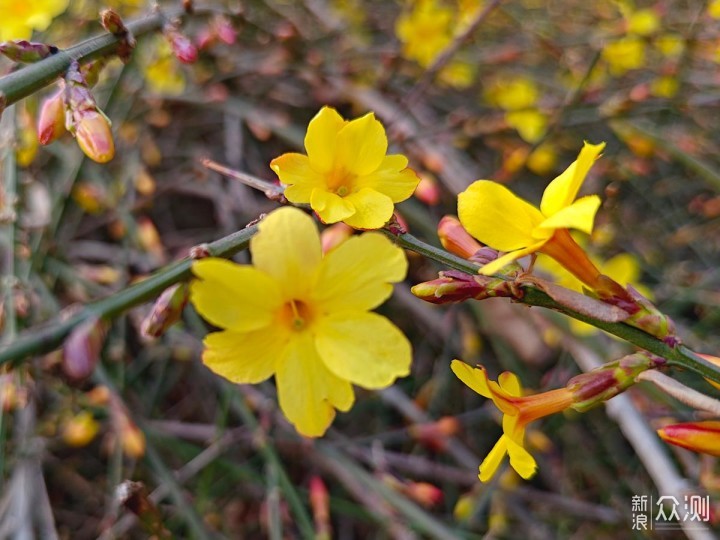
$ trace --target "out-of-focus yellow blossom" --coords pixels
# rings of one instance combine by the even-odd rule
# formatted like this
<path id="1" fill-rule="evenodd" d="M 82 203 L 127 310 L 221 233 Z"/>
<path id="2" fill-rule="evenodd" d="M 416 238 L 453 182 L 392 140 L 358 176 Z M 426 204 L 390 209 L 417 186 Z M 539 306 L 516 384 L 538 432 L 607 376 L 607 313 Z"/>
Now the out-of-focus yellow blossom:
<path id="1" fill-rule="evenodd" d="M 640 37 L 629 35 L 606 44 L 602 52 L 602 57 L 608 65 L 610 72 L 613 76 L 620 76 L 631 70 L 640 68 L 645 65 L 645 43 Z"/>
<path id="2" fill-rule="evenodd" d="M 681 35 L 672 33 L 667 33 L 659 36 L 654 40 L 655 47 L 665 56 L 671 58 L 677 58 L 682 54 L 685 48 L 685 40 Z"/>
<path id="3" fill-rule="evenodd" d="M 541 139 L 547 128 L 547 116 L 535 107 L 539 97 L 539 91 L 535 82 L 530 78 L 519 76 L 517 77 L 503 78 L 496 81 L 485 91 L 485 97 L 490 103 L 499 107 L 506 111 L 505 118 L 508 125 L 516 129 L 521 137 L 527 142 L 534 143 Z"/>
<path id="4" fill-rule="evenodd" d="M 641 271 L 640 265 L 635 256 L 623 252 L 605 261 L 592 256 L 590 258 L 600 272 L 623 286 L 630 285 L 648 299 L 652 299 L 652 291 L 639 282 Z M 554 260 L 548 257 L 540 257 L 537 262 L 537 267 L 551 275 L 558 284 L 566 288 L 583 293 L 583 284 Z M 596 327 L 574 319 L 570 319 L 570 327 L 577 335 L 589 335 L 598 331 Z"/>
<path id="5" fill-rule="evenodd" d="M 63 423 L 62 430 L 62 437 L 64 442 L 70 446 L 75 447 L 82 447 L 87 445 L 94 439 L 98 432 L 100 427 L 99 423 L 95 420 L 91 412 L 87 411 L 82 411 Z"/>
<path id="6" fill-rule="evenodd" d="M 455 34 L 462 32 L 475 17 L 485 6 L 484 0 L 458 0 L 458 27 Z"/>
<path id="7" fill-rule="evenodd" d="M 24 103 L 19 108 L 17 116 L 17 128 L 16 132 L 18 136 L 16 147 L 16 157 L 18 165 L 22 167 L 27 167 L 35 159 L 39 145 L 38 136 L 34 120 Z"/>
<path id="8" fill-rule="evenodd" d="M 325 224 L 342 221 L 357 229 L 376 229 L 382 227 L 392 216 L 395 204 L 410 197 L 420 180 L 413 170 L 407 167 L 408 159 L 400 154 L 386 155 L 388 143 L 383 126 L 371 113 L 351 121 L 344 120 L 334 108 L 324 107 L 310 122 L 304 143 L 307 154 L 288 153 L 274 159 L 270 165 L 282 183 L 286 184 L 285 195 L 289 201 L 296 203 L 309 203 Z"/>
<path id="9" fill-rule="evenodd" d="M 143 71 L 147 82 L 151 91 L 159 94 L 168 95 L 180 95 L 185 89 L 186 82 L 184 74 L 170 46 L 165 39 L 160 36 L 156 36 L 152 45 L 147 48 L 151 51 L 144 59 L 143 64 Z"/>
<path id="10" fill-rule="evenodd" d="M 574 200 L 588 172 L 604 147 L 604 142 L 595 146 L 586 142 L 577 159 L 545 189 L 539 209 L 518 197 L 501 184 L 487 180 L 476 181 L 458 196 L 458 215 L 465 229 L 479 241 L 493 248 L 508 253 L 481 267 L 480 274 L 492 275 L 513 261 L 535 252 L 541 252 L 552 257 L 603 298 L 625 297 L 627 293 L 611 279 L 601 274 L 584 251 L 572 238 L 568 229 L 576 229 L 588 234 L 592 232 L 595 215 L 601 202 L 597 194 Z"/>
<path id="11" fill-rule="evenodd" d="M 529 479 L 534 475 L 537 469 L 536 461 L 524 446 L 525 432 L 527 424 L 542 417 L 562 411 L 573 405 L 574 401 L 573 391 L 567 388 L 563 388 L 539 394 L 524 396 L 519 380 L 516 375 L 510 372 L 501 373 L 497 382 L 490 380 L 484 367 L 478 366 L 474 368 L 458 360 L 454 360 L 451 364 L 452 370 L 459 379 L 477 393 L 491 400 L 503 413 L 502 425 L 503 434 L 479 467 L 479 479 L 485 483 L 492 478 L 505 456 L 509 455 L 511 467 L 524 479 Z"/>
<path id="12" fill-rule="evenodd" d="M 508 125 L 516 129 L 522 139 L 530 143 L 538 142 L 546 132 L 548 119 L 545 114 L 535 109 L 529 109 L 531 110 L 506 112 L 505 118 Z"/>
<path id="13" fill-rule="evenodd" d="M 557 153 L 553 144 L 545 143 L 536 148 L 530 155 L 527 160 L 527 167 L 534 173 L 542 176 L 550 173 L 555 167 L 557 163 Z"/>
<path id="14" fill-rule="evenodd" d="M 708 14 L 715 19 L 720 19 L 720 0 L 711 0 L 707 7 Z"/>
<path id="15" fill-rule="evenodd" d="M 31 37 L 33 30 L 43 31 L 49 26 L 53 18 L 59 15 L 67 8 L 68 0 L 0 0 L 0 42 L 4 41 L 28 39 Z"/>
<path id="16" fill-rule="evenodd" d="M 634 34 L 640 36 L 648 36 L 654 33 L 660 28 L 661 24 L 660 18 L 655 10 L 651 8 L 642 9 L 632 12 L 627 19 L 627 32 L 630 34 Z"/>
<path id="17" fill-rule="evenodd" d="M 671 98 L 675 96 L 679 89 L 679 82 L 676 76 L 667 75 L 655 78 L 651 83 L 650 88 L 651 93 L 655 96 L 663 98 Z"/>
<path id="18" fill-rule="evenodd" d="M 254 384 L 275 376 L 280 409 L 300 433 L 311 438 L 323 435 L 335 416 L 335 410 L 348 411 L 354 403 L 353 384 L 370 389 L 384 388 L 409 372 L 411 349 L 409 341 L 388 319 L 370 311 L 386 300 L 392 292 L 392 285 L 405 277 L 408 265 L 403 251 L 378 232 L 351 237 L 323 255 L 320 238 L 312 218 L 296 208 L 285 207 L 271 213 L 259 224 L 259 231 L 249 243 L 254 265 L 239 265 L 222 259 L 206 258 L 193 263 L 193 271 L 198 279 L 191 284 L 191 300 L 200 314 L 211 323 L 224 330 L 206 335 L 203 361 L 211 370 L 236 383 Z"/>
<path id="19" fill-rule="evenodd" d="M 465 62 L 459 61 L 453 61 L 439 72 L 439 77 L 440 81 L 452 87 L 459 89 L 463 89 L 469 87 L 472 83 L 474 79 L 475 73 L 474 67 Z"/>
<path id="20" fill-rule="evenodd" d="M 416 61 L 423 67 L 428 67 L 452 40 L 453 36 L 453 23 L 454 15 L 451 9 L 443 6 L 436 0 L 417 0 L 412 3 L 412 8 L 400 16 L 397 21 L 395 27 L 396 34 L 402 44 L 402 53 L 404 57 Z"/>

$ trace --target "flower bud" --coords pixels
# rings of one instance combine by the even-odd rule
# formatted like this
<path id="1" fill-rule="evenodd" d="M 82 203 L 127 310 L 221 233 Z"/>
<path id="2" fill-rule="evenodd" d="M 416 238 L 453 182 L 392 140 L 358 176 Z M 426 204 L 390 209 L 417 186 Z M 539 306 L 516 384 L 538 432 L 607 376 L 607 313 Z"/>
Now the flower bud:
<path id="1" fill-rule="evenodd" d="M 408 482 L 402 489 L 403 493 L 411 499 L 418 503 L 425 508 L 431 508 L 440 504 L 443 500 L 443 493 L 441 489 L 434 485 L 426 482 Z"/>
<path id="2" fill-rule="evenodd" d="M 189 285 L 185 283 L 173 285 L 165 290 L 156 301 L 151 311 L 143 321 L 141 327 L 141 333 L 147 337 L 158 338 L 171 326 L 177 322 L 180 318 L 183 310 L 189 299 Z"/>
<path id="3" fill-rule="evenodd" d="M 11 60 L 16 62 L 29 63 L 37 62 L 58 52 L 58 48 L 54 46 L 42 43 L 30 42 L 23 40 L 16 40 L 0 43 L 0 54 L 4 55 Z"/>
<path id="4" fill-rule="evenodd" d="M 63 94 L 65 90 L 61 90 L 45 100 L 42 105 L 38 121 L 38 139 L 41 145 L 48 145 L 60 137 L 66 132 L 65 121 L 65 108 Z"/>
<path id="5" fill-rule="evenodd" d="M 666 315 L 660 311 L 647 299 L 634 288 L 628 285 L 627 289 L 639 310 L 623 322 L 640 329 L 651 335 L 663 340 L 667 344 L 673 347 L 679 343 L 677 336 L 675 336 L 675 329 L 674 322 Z"/>
<path id="6" fill-rule="evenodd" d="M 479 250 L 484 247 L 468 233 L 457 218 L 453 216 L 447 215 L 442 218 L 438 225 L 438 236 L 443 247 L 448 251 L 465 259 L 469 259 Z"/>
<path id="7" fill-rule="evenodd" d="M 98 317 L 94 317 L 77 326 L 70 334 L 63 347 L 63 353 L 62 366 L 65 373 L 70 379 L 81 380 L 91 375 L 99 359 L 108 327 L 107 323 Z"/>
<path id="8" fill-rule="evenodd" d="M 94 418 L 92 414 L 88 411 L 82 411 L 65 422 L 62 428 L 62 437 L 64 442 L 68 445 L 74 447 L 83 447 L 90 443 L 95 437 L 99 430 L 99 424 Z"/>
<path id="9" fill-rule="evenodd" d="M 420 175 L 420 180 L 415 191 L 415 197 L 427 205 L 434 206 L 440 202 L 440 189 L 435 179 L 427 175 Z"/>
<path id="10" fill-rule="evenodd" d="M 329 540 L 331 537 L 331 531 L 329 505 L 330 502 L 327 487 L 320 476 L 315 475 L 310 478 L 309 487 L 309 497 L 314 519 L 316 531 L 316 539 L 321 540 Z"/>
<path id="11" fill-rule="evenodd" d="M 669 425 L 657 430 L 658 435 L 667 442 L 695 452 L 703 453 L 720 457 L 720 421 L 709 421 L 691 422 Z"/>
<path id="12" fill-rule="evenodd" d="M 92 110 L 82 114 L 77 126 L 76 133 L 77 141 L 80 147 L 87 157 L 99 163 L 105 163 L 111 160 L 114 156 L 115 151 L 113 138 L 109 123 L 106 117 L 96 111 Z"/>
<path id="13" fill-rule="evenodd" d="M 198 58 L 198 51 L 194 44 L 185 35 L 181 33 L 174 26 L 166 26 L 163 32 L 169 43 L 176 58 L 183 63 L 194 63 Z"/>
<path id="14" fill-rule="evenodd" d="M 326 254 L 352 236 L 354 230 L 349 226 L 342 222 L 339 222 L 328 227 L 322 231 L 321 238 L 322 252 Z"/>
<path id="15" fill-rule="evenodd" d="M 573 403 L 571 407 L 579 412 L 583 412 L 610 399 L 623 392 L 635 382 L 637 376 L 644 371 L 660 367 L 665 364 L 666 360 L 643 352 L 639 352 L 608 363 L 587 373 L 576 376 L 569 380 L 566 386 L 573 394 Z"/>
<path id="16" fill-rule="evenodd" d="M 447 445 L 448 438 L 458 433 L 460 429 L 460 424 L 457 418 L 448 416 L 431 423 L 416 424 L 410 427 L 409 431 L 413 438 L 419 441 L 426 447 L 437 452 L 444 451 Z"/>
<path id="17" fill-rule="evenodd" d="M 229 19 L 222 16 L 218 16 L 213 19 L 212 25 L 214 33 L 220 41 L 228 45 L 231 45 L 235 43 L 237 36 L 237 32 Z"/>

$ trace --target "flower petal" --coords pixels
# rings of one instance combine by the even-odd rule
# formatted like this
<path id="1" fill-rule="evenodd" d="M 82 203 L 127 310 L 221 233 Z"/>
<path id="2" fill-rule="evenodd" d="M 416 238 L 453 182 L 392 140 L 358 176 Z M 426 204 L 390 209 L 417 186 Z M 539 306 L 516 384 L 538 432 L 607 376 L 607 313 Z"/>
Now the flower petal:
<path id="1" fill-rule="evenodd" d="M 495 474 L 503 459 L 507 453 L 508 443 L 509 438 L 505 435 L 502 435 L 490 452 L 479 466 L 479 479 L 483 482 L 488 482 Z"/>
<path id="2" fill-rule="evenodd" d="M 531 245 L 523 249 L 516 250 L 501 256 L 494 260 L 486 264 L 479 269 L 479 274 L 491 276 L 495 274 L 504 267 L 514 261 L 527 255 L 538 251 L 546 242 L 546 240 L 542 240 Z"/>
<path id="3" fill-rule="evenodd" d="M 359 176 L 365 176 L 379 168 L 386 154 L 388 143 L 383 126 L 375 117 L 373 113 L 369 113 L 348 123 L 339 131 L 337 139 L 337 151 L 335 163 L 335 168 L 339 168 Z"/>
<path id="4" fill-rule="evenodd" d="M 498 383 L 501 389 L 508 394 L 512 396 L 522 396 L 522 387 L 520 383 L 519 379 L 516 374 L 506 371 L 500 374 L 498 378 Z"/>
<path id="5" fill-rule="evenodd" d="M 343 220 L 346 224 L 359 229 L 378 229 L 388 222 L 392 216 L 394 208 L 392 200 L 386 195 L 372 189 L 365 188 L 348 196 L 344 200 L 354 206 L 356 212 L 351 216 Z"/>
<path id="6" fill-rule="evenodd" d="M 507 436 L 507 449 L 510 459 L 510 464 L 512 467 L 523 479 L 528 480 L 537 472 L 537 464 L 533 456 L 522 446 Z"/>
<path id="7" fill-rule="evenodd" d="M 487 372 L 483 366 L 478 366 L 474 368 L 467 364 L 459 360 L 453 360 L 451 363 L 451 369 L 460 380 L 477 393 L 486 398 L 492 399 L 492 394 L 489 387 Z"/>
<path id="8" fill-rule="evenodd" d="M 391 294 L 393 289 L 392 284 L 403 280 L 406 274 L 408 265 L 404 252 L 384 236 L 378 233 L 366 233 L 359 236 L 354 236 L 339 245 L 325 256 L 320 266 L 313 298 L 322 310 L 330 313 L 345 310 L 367 311 L 376 307 L 386 300 Z"/>
<path id="9" fill-rule="evenodd" d="M 586 176 L 594 162 L 605 147 L 605 142 L 595 145 L 585 142 L 576 161 L 571 164 L 565 171 L 551 182 L 544 191 L 540 208 L 544 216 L 550 217 L 567 207 L 574 201 L 581 186 Z"/>
<path id="10" fill-rule="evenodd" d="M 591 195 L 579 199 L 551 216 L 542 222 L 537 228 L 543 231 L 563 228 L 572 229 L 576 229 L 588 234 L 592 233 L 595 215 L 601 204 L 600 196 L 595 195 Z"/>
<path id="11" fill-rule="evenodd" d="M 375 313 L 346 311 L 328 316 L 317 322 L 315 340 L 318 352 L 328 369 L 341 378 L 368 389 L 383 388 L 393 383 L 396 378 L 408 375 L 412 356 L 410 343 L 400 330 L 386 318 Z"/>
<path id="12" fill-rule="evenodd" d="M 335 417 L 334 405 L 341 410 L 349 410 L 354 400 L 354 393 L 350 383 L 337 377 L 326 368 L 319 356 L 309 333 L 304 332 L 295 335 L 286 348 L 285 353 L 278 363 L 276 374 L 276 381 L 280 408 L 299 433 L 308 437 L 318 437 L 323 435 Z"/>
<path id="13" fill-rule="evenodd" d="M 338 133 L 348 123 L 339 114 L 335 109 L 326 106 L 322 108 L 314 118 L 310 121 L 304 142 L 305 147 L 308 154 L 309 161 L 313 169 L 319 173 L 327 173 L 332 169 L 336 156 L 337 141 Z"/>
<path id="14" fill-rule="evenodd" d="M 419 183 L 419 179 L 414 170 L 407 168 L 408 159 L 402 155 L 388 155 L 383 160 L 379 168 L 368 175 L 357 178 L 354 185 L 359 188 L 370 188 L 389 197 L 395 203 L 403 201 L 411 196 Z"/>
<path id="15" fill-rule="evenodd" d="M 304 155 L 296 153 L 287 153 L 272 160 L 270 164 L 271 169 L 276 173 L 282 183 L 288 186 L 284 193 L 288 200 L 295 203 L 309 203 L 312 190 L 317 187 L 325 187 L 324 177 L 312 169 L 308 157 Z"/>
<path id="16" fill-rule="evenodd" d="M 204 340 L 205 349 L 202 356 L 203 361 L 210 370 L 235 383 L 254 384 L 267 380 L 275 371 L 277 358 L 281 358 L 289 339 L 288 335 L 283 336 L 282 331 L 275 327 L 267 327 L 262 329 L 249 332 L 240 332 L 228 331 L 209 333 Z"/>
<path id="17" fill-rule="evenodd" d="M 191 300 L 197 311 L 208 321 L 216 326 L 241 332 L 253 330 L 269 325 L 272 321 L 275 311 L 281 302 L 279 287 L 272 278 L 258 269 L 245 265 L 239 265 L 223 259 L 215 258 L 207 258 L 193 262 L 192 271 L 200 279 L 192 282 L 190 288 Z"/>
<path id="18" fill-rule="evenodd" d="M 319 216 L 323 223 L 330 224 L 345 220 L 355 213 L 355 209 L 353 204 L 337 195 L 322 188 L 317 188 L 312 191 L 310 202 L 312 208 Z"/>
<path id="19" fill-rule="evenodd" d="M 511 251 L 531 245 L 538 240 L 532 236 L 533 230 L 545 219 L 539 210 L 515 195 L 504 186 L 489 180 L 479 180 L 472 184 L 458 196 L 458 209 L 459 219 L 467 231 L 480 241 L 495 249 L 503 251 Z"/>
<path id="20" fill-rule="evenodd" d="M 285 299 L 295 298 L 300 299 L 305 298 L 314 285 L 316 271 L 320 263 L 322 255 L 319 235 L 313 219 L 298 208 L 284 207 L 272 212 L 259 223 L 259 231 L 249 243 L 255 267 L 272 276 L 277 282 Z"/>

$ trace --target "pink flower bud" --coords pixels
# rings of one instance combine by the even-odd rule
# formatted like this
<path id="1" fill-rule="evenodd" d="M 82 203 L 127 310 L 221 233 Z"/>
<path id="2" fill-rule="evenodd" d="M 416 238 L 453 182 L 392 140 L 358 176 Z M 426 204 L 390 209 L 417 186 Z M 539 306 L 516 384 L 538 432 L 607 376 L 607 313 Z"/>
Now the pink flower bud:
<path id="1" fill-rule="evenodd" d="M 60 90 L 59 92 L 48 98 L 43 102 L 38 121 L 38 137 L 40 144 L 45 145 L 50 144 L 64 134 L 66 130 L 65 123 L 65 109 L 63 96 L 64 90 Z"/>
<path id="2" fill-rule="evenodd" d="M 108 326 L 106 322 L 99 318 L 92 318 L 78 326 L 71 332 L 63 347 L 63 357 L 62 364 L 63 370 L 68 377 L 74 380 L 81 380 L 91 375 L 99 359 Z"/>
<path id="3" fill-rule="evenodd" d="M 198 51 L 192 41 L 176 29 L 168 26 L 165 31 L 165 35 L 168 40 L 175 55 L 178 60 L 184 63 L 194 63 L 198 58 Z"/>
<path id="4" fill-rule="evenodd" d="M 187 283 L 173 285 L 166 289 L 157 300 L 148 316 L 142 321 L 141 332 L 144 336 L 156 338 L 162 335 L 166 330 L 180 319 L 183 310 L 189 299 L 189 287 Z"/>
<path id="5" fill-rule="evenodd" d="M 111 160 L 114 156 L 115 151 L 113 138 L 108 120 L 103 115 L 91 109 L 83 114 L 78 123 L 76 131 L 76 136 L 78 144 L 87 157 L 99 163 L 105 163 Z"/>

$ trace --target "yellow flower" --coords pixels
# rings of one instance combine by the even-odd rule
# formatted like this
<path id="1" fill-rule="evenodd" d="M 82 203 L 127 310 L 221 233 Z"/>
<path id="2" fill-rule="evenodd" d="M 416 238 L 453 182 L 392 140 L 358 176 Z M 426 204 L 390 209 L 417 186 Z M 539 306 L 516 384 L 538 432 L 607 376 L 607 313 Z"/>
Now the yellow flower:
<path id="1" fill-rule="evenodd" d="M 645 63 L 645 43 L 640 37 L 629 35 L 607 44 L 602 52 L 602 56 L 608 65 L 610 72 L 613 76 L 619 76 L 630 70 L 637 69 L 643 67 Z"/>
<path id="2" fill-rule="evenodd" d="M 68 0 L 26 0 L 22 1 L 12 0 L 0 0 L 0 12 L 2 16 L 2 22 L 0 22 L 0 42 L 12 40 L 27 39 L 31 37 L 33 30 L 43 31 L 48 27 L 52 19 L 64 11 L 68 4 Z"/>
<path id="3" fill-rule="evenodd" d="M 586 142 L 576 161 L 549 184 L 545 190 L 539 209 L 518 197 L 505 187 L 488 179 L 476 181 L 458 196 L 458 216 L 466 230 L 478 240 L 497 250 L 509 252 L 482 267 L 479 272 L 485 275 L 492 275 L 511 262 L 532 253 L 541 252 L 552 257 L 581 281 L 599 293 L 601 297 L 626 296 L 624 290 L 613 281 L 600 273 L 583 250 L 571 237 L 568 229 L 576 229 L 589 234 L 592 230 L 595 215 L 601 203 L 597 194 L 574 200 L 590 168 L 604 147 L 604 142 L 595 146 Z"/>
<path id="4" fill-rule="evenodd" d="M 412 169 L 407 168 L 408 159 L 400 154 L 386 155 L 388 144 L 383 126 L 371 113 L 351 121 L 344 120 L 333 108 L 324 107 L 310 122 L 304 143 L 307 154 L 288 153 L 274 159 L 269 165 L 287 187 L 284 194 L 292 203 L 309 203 L 325 224 L 343 221 L 350 226 L 361 229 L 374 229 L 382 227 L 392 216 L 394 204 L 410 197 L 420 180 Z"/>
<path id="5" fill-rule="evenodd" d="M 665 441 L 670 443 L 690 450 L 715 456 L 720 456 L 720 421 L 715 420 L 713 421 L 707 421 L 691 422 L 669 425 L 657 430 L 658 435 Z"/>
<path id="6" fill-rule="evenodd" d="M 179 95 L 185 90 L 185 77 L 174 55 L 170 46 L 164 38 L 158 36 L 153 43 L 155 47 L 150 47 L 151 52 L 144 57 L 141 61 L 146 82 L 149 84 L 150 90 L 158 94 L 171 95 Z"/>
<path id="7" fill-rule="evenodd" d="M 575 399 L 573 391 L 567 388 L 563 388 L 535 395 L 523 396 L 522 388 L 516 375 L 510 372 L 501 373 L 497 382 L 489 380 L 486 370 L 483 366 L 472 367 L 455 359 L 451 364 L 451 368 L 459 379 L 477 393 L 491 400 L 504 413 L 502 421 L 503 434 L 479 467 L 479 479 L 485 483 L 493 477 L 505 455 L 509 455 L 511 467 L 524 479 L 529 479 L 535 474 L 537 467 L 536 461 L 524 447 L 525 429 L 529 423 L 540 418 L 564 410 L 573 405 Z"/>
<path id="8" fill-rule="evenodd" d="M 523 140 L 530 143 L 538 142 L 544 135 L 547 129 L 547 123 L 548 119 L 545 114 L 535 109 L 527 109 L 529 110 L 510 111 L 505 114 L 505 118 L 508 125 L 516 129 Z"/>
<path id="9" fill-rule="evenodd" d="M 287 207 L 273 212 L 260 223 L 258 233 L 250 243 L 254 265 L 238 265 L 222 259 L 209 258 L 194 262 L 193 272 L 199 279 L 191 284 L 191 300 L 200 314 L 212 324 L 224 330 L 206 335 L 203 361 L 211 370 L 235 383 L 258 383 L 275 375 L 280 409 L 301 434 L 313 437 L 323 435 L 335 416 L 335 409 L 348 412 L 354 401 L 353 384 L 370 389 L 384 388 L 409 372 L 411 349 L 408 340 L 388 319 L 370 311 L 387 299 L 392 292 L 392 284 L 401 281 L 406 274 L 407 264 L 403 251 L 379 233 L 368 233 L 350 238 L 323 256 L 319 234 L 311 218 L 298 209 Z"/>
<path id="10" fill-rule="evenodd" d="M 643 36 L 648 36 L 654 33 L 660 28 L 661 24 L 660 18 L 655 10 L 651 8 L 637 10 L 631 13 L 627 19 L 627 33 Z"/>
<path id="11" fill-rule="evenodd" d="M 527 109 L 533 107 L 537 102 L 539 95 L 539 91 L 536 84 L 532 79 L 521 76 L 514 76 L 496 80 L 487 90 L 485 94 L 486 99 L 492 104 L 497 106 L 507 111 L 514 111 Z"/>
<path id="12" fill-rule="evenodd" d="M 720 19 L 720 0 L 711 0 L 707 7 L 708 13 L 712 18 L 716 19 Z"/>
<path id="13" fill-rule="evenodd" d="M 655 96 L 663 98 L 671 98 L 675 96 L 679 89 L 679 82 L 676 76 L 669 75 L 665 76 L 661 76 L 656 78 L 651 82 L 650 91 Z"/>
<path id="14" fill-rule="evenodd" d="M 428 67 L 452 40 L 453 34 L 453 12 L 448 8 L 440 6 L 435 0 L 418 0 L 413 3 L 413 9 L 399 17 L 395 26 L 396 34 L 403 45 L 402 50 L 403 57 L 417 61 L 422 67 Z"/>

